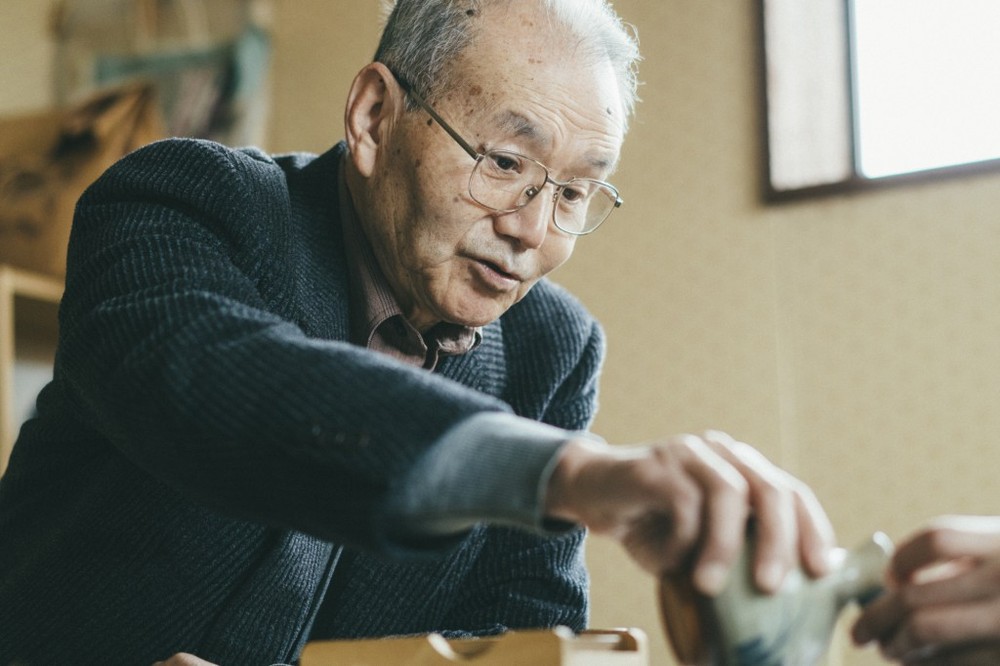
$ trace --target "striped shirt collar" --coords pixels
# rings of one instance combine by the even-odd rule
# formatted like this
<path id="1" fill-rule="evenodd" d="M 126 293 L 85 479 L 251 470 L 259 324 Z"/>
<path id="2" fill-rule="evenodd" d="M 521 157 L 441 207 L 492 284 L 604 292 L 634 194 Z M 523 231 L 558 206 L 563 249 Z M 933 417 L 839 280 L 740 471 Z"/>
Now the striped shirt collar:
<path id="1" fill-rule="evenodd" d="M 378 263 L 373 250 L 356 216 L 351 198 L 347 188 L 342 161 L 338 174 L 340 211 L 349 276 L 349 310 L 351 342 L 391 356 L 412 365 L 433 370 L 442 356 L 460 355 L 476 349 L 482 339 L 482 329 L 444 322 L 438 324 L 422 334 L 406 319 Z"/>

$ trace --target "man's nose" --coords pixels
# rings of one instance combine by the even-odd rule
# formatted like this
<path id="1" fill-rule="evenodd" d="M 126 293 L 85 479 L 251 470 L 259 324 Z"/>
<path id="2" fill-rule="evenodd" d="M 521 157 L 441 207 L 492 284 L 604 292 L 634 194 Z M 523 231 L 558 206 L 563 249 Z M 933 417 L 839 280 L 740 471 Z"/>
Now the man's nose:
<path id="1" fill-rule="evenodd" d="M 548 231 L 549 225 L 553 218 L 554 196 L 548 188 L 544 188 L 526 205 L 512 213 L 502 214 L 495 217 L 495 228 L 498 233 L 515 239 L 523 246 L 529 249 L 536 249 L 541 246 L 545 239 Z"/>

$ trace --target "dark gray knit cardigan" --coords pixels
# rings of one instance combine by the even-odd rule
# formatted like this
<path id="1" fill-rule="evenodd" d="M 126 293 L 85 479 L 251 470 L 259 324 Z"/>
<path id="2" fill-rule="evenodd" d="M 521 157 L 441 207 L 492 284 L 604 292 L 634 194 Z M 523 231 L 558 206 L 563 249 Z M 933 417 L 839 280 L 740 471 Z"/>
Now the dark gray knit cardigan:
<path id="1" fill-rule="evenodd" d="M 39 396 L 36 416 L 23 427 L 0 487 L 0 664 L 147 664 L 184 649 L 221 664 L 263 664 L 292 660 L 311 637 L 359 637 L 423 632 L 486 633 L 516 627 L 586 624 L 586 583 L 580 530 L 556 538 L 513 528 L 479 525 L 456 539 L 401 544 L 393 539 L 384 510 L 397 482 L 447 429 L 472 414 L 502 410 L 569 429 L 584 429 L 593 417 L 603 340 L 598 325 L 570 295 L 545 280 L 485 331 L 482 345 L 467 355 L 445 359 L 434 373 L 414 369 L 348 343 L 347 280 L 338 215 L 337 175 L 344 144 L 319 157 L 299 154 L 273 159 L 255 150 L 232 151 L 208 142 L 172 139 L 135 152 L 110 170 L 81 198 L 72 234 L 54 378 Z M 520 463 L 494 454 L 491 465 L 500 476 Z"/>

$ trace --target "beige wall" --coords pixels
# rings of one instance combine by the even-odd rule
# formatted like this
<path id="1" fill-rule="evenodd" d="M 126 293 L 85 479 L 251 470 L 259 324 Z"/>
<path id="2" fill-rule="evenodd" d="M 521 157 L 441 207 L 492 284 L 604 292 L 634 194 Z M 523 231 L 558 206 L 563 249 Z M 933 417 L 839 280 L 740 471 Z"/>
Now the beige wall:
<path id="1" fill-rule="evenodd" d="M 606 325 L 609 351 L 596 430 L 614 442 L 636 442 L 679 431 L 721 427 L 750 442 L 809 482 L 824 502 L 846 546 L 881 528 L 897 538 L 925 519 L 940 512 L 996 512 L 995 475 L 1000 459 L 993 437 L 1000 429 L 1000 279 L 1000 173 L 776 206 L 763 206 L 758 196 L 760 149 L 753 1 L 616 0 L 616 8 L 639 29 L 644 55 L 642 101 L 616 179 L 627 205 L 598 235 L 580 240 L 575 258 L 557 274 Z M 270 145 L 273 150 L 322 149 L 341 136 L 342 99 L 354 72 L 374 51 L 378 13 L 375 1 L 276 0 L 274 101 Z M 650 633 L 659 664 L 664 658 L 651 581 L 636 572 L 614 545 L 594 540 L 588 548 L 594 577 L 594 626 L 640 626 Z M 32 5 L 36 0 L 0 0 L 0 53 L 6 70 L 12 7 Z M 40 98 L 36 88 L 22 96 L 5 71 L 0 85 L 0 111 L 20 100 Z M 838 639 L 831 664 L 880 663 L 872 654 L 860 655 Z"/>
<path id="2" fill-rule="evenodd" d="M 0 0 L 0 114 L 7 114 L 31 111 L 51 103 L 53 97 L 49 81 L 54 49 L 47 30 L 50 3 L 33 0 Z"/>
<path id="3" fill-rule="evenodd" d="M 610 342 L 598 430 L 615 440 L 642 440 L 658 433 L 718 426 L 752 442 L 810 483 L 827 506 L 843 543 L 851 545 L 878 528 L 896 537 L 936 512 L 997 512 L 994 473 L 1000 459 L 993 437 L 1000 424 L 1000 361 L 998 293 L 1000 257 L 1000 174 L 778 206 L 762 206 L 757 195 L 760 145 L 753 3 L 617 0 L 618 10 L 638 26 L 645 56 L 643 100 L 619 178 L 628 205 L 608 232 L 579 247 L 574 263 L 560 275 L 606 323 Z M 656 627 L 620 598 L 613 550 L 595 548 L 595 623 L 635 623 Z M 865 658 L 849 649 L 841 663 L 863 663 Z M 630 583 L 640 598 L 645 583 Z"/>

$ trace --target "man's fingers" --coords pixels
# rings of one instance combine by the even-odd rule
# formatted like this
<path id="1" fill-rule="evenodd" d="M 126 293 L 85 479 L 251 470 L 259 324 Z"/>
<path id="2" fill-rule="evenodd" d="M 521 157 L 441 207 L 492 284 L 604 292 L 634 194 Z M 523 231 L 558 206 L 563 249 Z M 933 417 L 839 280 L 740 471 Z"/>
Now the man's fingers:
<path id="1" fill-rule="evenodd" d="M 800 556 L 808 573 L 813 576 L 821 576 L 830 572 L 836 550 L 836 539 L 833 525 L 818 499 L 810 488 L 797 479 L 792 478 L 793 490 L 796 502 L 795 506 L 800 542 Z"/>
<path id="2" fill-rule="evenodd" d="M 718 453 L 735 467 L 749 482 L 751 507 L 756 519 L 756 550 L 754 568 L 755 582 L 764 591 L 775 591 L 781 584 L 787 572 L 802 560 L 808 573 L 816 577 L 828 572 L 835 540 L 832 524 L 814 494 L 805 484 L 772 463 L 759 451 L 722 433 L 711 431 L 704 436 Z"/>
<path id="3" fill-rule="evenodd" d="M 685 447 L 685 470 L 699 486 L 703 495 L 703 525 L 702 540 L 693 575 L 695 587 L 706 594 L 714 595 L 721 591 L 743 545 L 745 526 L 749 510 L 749 487 L 746 479 L 733 465 L 707 445 L 704 439 L 690 435 L 680 438 Z"/>
<path id="4" fill-rule="evenodd" d="M 796 565 L 798 557 L 798 529 L 794 496 L 785 476 L 758 451 L 741 442 L 723 443 L 724 457 L 733 464 L 748 481 L 750 502 L 755 518 L 755 547 L 753 568 L 755 584 L 764 592 L 774 592 L 780 587 L 789 570 Z"/>
<path id="5" fill-rule="evenodd" d="M 553 515 L 582 522 L 596 533 L 604 533 L 622 542 L 640 565 L 654 573 L 663 573 L 693 562 L 693 583 L 698 590 L 711 596 L 721 591 L 744 545 L 747 519 L 753 510 L 757 522 L 755 576 L 758 586 L 767 591 L 777 590 L 788 570 L 797 564 L 801 552 L 812 557 L 810 573 L 821 569 L 814 554 L 832 541 L 832 528 L 812 494 L 798 481 L 769 462 L 761 453 L 721 432 L 709 432 L 705 436 L 679 435 L 657 445 L 624 449 L 567 445 L 549 484 L 546 510 Z"/>

